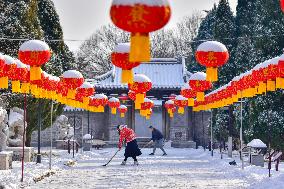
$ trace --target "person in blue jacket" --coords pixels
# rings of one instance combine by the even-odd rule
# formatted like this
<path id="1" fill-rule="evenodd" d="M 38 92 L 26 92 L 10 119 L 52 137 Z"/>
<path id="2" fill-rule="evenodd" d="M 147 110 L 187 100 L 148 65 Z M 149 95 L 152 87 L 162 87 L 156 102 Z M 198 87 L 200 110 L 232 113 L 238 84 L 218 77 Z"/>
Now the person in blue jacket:
<path id="1" fill-rule="evenodd" d="M 160 148 L 162 150 L 163 154 L 163 156 L 167 155 L 167 154 L 163 148 L 164 142 L 164 138 L 162 133 L 157 129 L 152 126 L 149 126 L 149 130 L 150 129 L 152 133 L 152 137 L 151 142 L 153 143 L 154 141 L 154 144 L 153 153 L 149 154 L 150 155 L 154 155 L 156 151 L 156 148 Z"/>

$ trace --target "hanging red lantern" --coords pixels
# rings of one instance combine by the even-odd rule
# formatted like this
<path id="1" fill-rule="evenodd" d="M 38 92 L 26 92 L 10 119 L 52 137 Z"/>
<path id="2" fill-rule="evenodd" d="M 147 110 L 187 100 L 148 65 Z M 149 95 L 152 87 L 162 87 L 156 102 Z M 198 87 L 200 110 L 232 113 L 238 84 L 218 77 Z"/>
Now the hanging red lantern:
<path id="1" fill-rule="evenodd" d="M 40 66 L 48 62 L 51 56 L 51 51 L 49 47 L 45 42 L 38 40 L 31 40 L 23 43 L 20 47 L 18 55 L 19 59 L 20 60 L 24 63 L 31 66 L 30 69 L 30 80 L 40 80 L 41 78 L 41 70 Z"/>
<path id="2" fill-rule="evenodd" d="M 189 84 L 192 89 L 197 92 L 197 101 L 204 101 L 204 92 L 209 89 L 213 87 L 212 86 L 211 82 L 207 81 L 206 78 L 206 74 L 202 72 L 197 72 L 191 76 L 189 80 Z"/>
<path id="3" fill-rule="evenodd" d="M 5 62 L 4 55 L 0 53 L 0 88 L 3 88 L 2 84 L 3 82 L 4 84 L 3 79 L 5 76 L 4 72 L 5 66 Z"/>
<path id="4" fill-rule="evenodd" d="M 82 102 L 83 100 L 83 103 L 86 107 L 89 103 L 89 97 L 91 96 L 95 93 L 95 89 L 93 85 L 87 82 L 84 82 L 81 86 L 76 89 L 76 96 L 81 99 Z"/>
<path id="5" fill-rule="evenodd" d="M 136 93 L 135 105 L 136 109 L 140 109 L 141 107 L 141 103 L 145 102 L 144 101 L 146 91 L 147 93 L 152 87 L 152 83 L 150 79 L 146 76 L 142 74 L 135 74 L 134 78 L 134 82 L 132 84 L 128 84 L 130 90 Z"/>
<path id="6" fill-rule="evenodd" d="M 118 27 L 126 31 L 131 32 L 131 41 L 130 58 L 130 62 L 150 62 L 150 44 L 149 33 L 160 29 L 165 26 L 168 22 L 170 18 L 171 14 L 171 10 L 169 4 L 167 0 L 146 0 L 148 1 L 140 0 L 131 1 L 119 0 L 113 0 L 112 6 L 110 12 L 111 18 L 113 23 Z"/>
<path id="7" fill-rule="evenodd" d="M 94 106 L 95 107 L 97 112 L 104 112 L 104 105 L 105 107 L 108 103 L 108 99 L 106 95 L 102 94 L 95 94 L 94 96 L 90 98 L 90 102 L 89 104 L 90 106 Z"/>
<path id="8" fill-rule="evenodd" d="M 116 114 L 116 111 L 119 106 L 120 106 L 120 102 L 118 98 L 113 97 L 108 100 L 108 104 L 111 109 L 111 113 L 114 114 Z"/>
<path id="9" fill-rule="evenodd" d="M 69 70 L 64 72 L 61 79 L 62 81 L 63 86 L 67 88 L 68 89 L 67 98 L 70 99 L 75 99 L 76 92 L 76 88 L 80 87 L 84 82 L 84 79 L 82 75 L 79 71 L 73 70 Z"/>
<path id="10" fill-rule="evenodd" d="M 173 100 L 169 100 L 165 102 L 165 105 L 164 105 L 167 110 L 168 113 L 171 118 L 172 118 L 174 113 L 176 110 L 175 104 Z"/>
<path id="11" fill-rule="evenodd" d="M 181 92 L 180 94 L 188 99 L 188 106 L 194 106 L 194 99 L 196 96 L 196 92 L 192 90 L 192 88 L 187 84 L 186 83 L 184 87 L 182 87 Z"/>
<path id="12" fill-rule="evenodd" d="M 137 100 L 136 99 L 136 93 L 135 92 L 130 90 L 128 93 L 128 97 L 133 101 Z"/>
<path id="13" fill-rule="evenodd" d="M 284 89 L 284 54 L 280 56 L 278 64 L 279 74 L 278 83 L 277 81 L 278 85 L 277 83 L 278 88 Z"/>
<path id="14" fill-rule="evenodd" d="M 121 82 L 122 83 L 133 83 L 133 73 L 132 69 L 136 67 L 141 63 L 139 62 L 130 62 L 129 60 L 130 44 L 128 43 L 120 43 L 115 47 L 114 51 L 111 56 L 112 62 L 114 65 L 122 69 Z"/>
<path id="15" fill-rule="evenodd" d="M 154 107 L 154 102 L 151 100 L 147 98 L 144 98 L 144 102 L 141 104 L 140 115 L 144 116 L 145 117 L 150 114 L 150 109 Z"/>
<path id="16" fill-rule="evenodd" d="M 3 70 L 1 74 L 0 84 L 1 88 L 6 89 L 8 89 L 9 73 L 13 66 L 13 69 L 17 68 L 16 67 L 15 59 L 7 55 L 4 55 L 3 57 L 4 61 L 4 65 Z"/>
<path id="17" fill-rule="evenodd" d="M 215 41 L 209 41 L 202 43 L 198 48 L 196 52 L 196 60 L 202 65 L 207 67 L 207 68 L 206 72 L 207 76 L 206 80 L 211 82 L 219 80 L 218 79 L 218 67 L 219 67 L 225 64 L 229 59 L 229 53 L 226 47 L 222 43 Z"/>
<path id="18" fill-rule="evenodd" d="M 12 91 L 13 93 L 17 93 L 21 92 L 21 81 L 24 81 L 26 78 L 28 73 L 28 69 L 27 65 L 23 64 L 20 60 L 15 60 L 16 66 L 17 67 L 13 68 L 14 64 L 10 65 L 11 70 L 10 71 L 8 77 L 10 78 L 12 85 Z"/>
<path id="19" fill-rule="evenodd" d="M 118 109 L 118 110 L 121 114 L 120 117 L 124 118 L 126 113 L 128 110 L 127 106 L 123 105 L 120 105 Z"/>
<path id="20" fill-rule="evenodd" d="M 188 99 L 181 95 L 178 95 L 175 99 L 175 105 L 179 107 L 178 112 L 180 114 L 184 114 L 184 106 L 185 108 L 188 104 Z"/>

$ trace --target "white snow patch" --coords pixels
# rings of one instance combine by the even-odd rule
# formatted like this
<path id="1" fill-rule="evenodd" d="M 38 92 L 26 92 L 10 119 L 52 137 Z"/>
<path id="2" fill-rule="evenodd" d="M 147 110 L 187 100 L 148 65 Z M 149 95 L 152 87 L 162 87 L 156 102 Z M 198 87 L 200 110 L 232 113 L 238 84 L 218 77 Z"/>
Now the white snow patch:
<path id="1" fill-rule="evenodd" d="M 64 77 L 62 78 L 83 78 L 83 76 L 79 71 L 75 70 L 67 70 L 69 71 L 65 71 L 62 76 Z"/>
<path id="2" fill-rule="evenodd" d="M 93 98 L 98 99 L 107 99 L 108 97 L 106 95 L 102 94 L 95 94 L 93 97 Z"/>
<path id="3" fill-rule="evenodd" d="M 189 80 L 206 80 L 206 73 L 202 72 L 197 72 L 193 74 L 192 75 Z"/>
<path id="4" fill-rule="evenodd" d="M 110 102 L 120 102 L 118 98 L 113 97 L 108 100 Z"/>
<path id="5" fill-rule="evenodd" d="M 142 4 L 152 6 L 164 6 L 169 5 L 169 4 L 168 0 L 113 0 L 113 5 L 132 5 L 132 6 L 136 4 Z"/>
<path id="6" fill-rule="evenodd" d="M 14 62 L 17 64 L 17 68 L 27 68 L 27 65 L 23 63 L 19 60 L 18 59 Z"/>
<path id="7" fill-rule="evenodd" d="M 10 56 L 6 55 L 4 55 L 4 58 L 5 64 L 9 65 L 14 64 L 15 64 L 15 59 Z"/>
<path id="8" fill-rule="evenodd" d="M 140 74 L 135 74 L 134 76 L 134 80 L 133 78 L 134 82 L 142 83 L 145 82 L 151 82 L 151 81 L 146 75 Z"/>
<path id="9" fill-rule="evenodd" d="M 197 51 L 210 52 L 226 52 L 228 51 L 225 45 L 217 41 L 208 41 L 206 42 L 205 42 L 199 45 L 198 49 L 197 50 Z"/>
<path id="10" fill-rule="evenodd" d="M 92 136 L 89 134 L 85 134 L 83 137 L 84 140 L 88 140 L 92 139 Z"/>
<path id="11" fill-rule="evenodd" d="M 120 43 L 115 47 L 114 52 L 119 53 L 129 53 L 130 51 L 130 43 Z"/>
<path id="12" fill-rule="evenodd" d="M 247 144 L 247 146 L 254 148 L 268 148 L 266 147 L 268 146 L 259 139 L 253 139 L 252 141 Z"/>
<path id="13" fill-rule="evenodd" d="M 184 101 L 182 100 L 188 100 L 188 99 L 181 95 L 177 95 L 179 96 L 176 96 L 175 100 L 177 100 L 182 101 L 180 100 Z"/>
<path id="14" fill-rule="evenodd" d="M 121 105 L 120 104 L 119 109 L 127 109 L 127 106 L 123 105 Z"/>
<path id="15" fill-rule="evenodd" d="M 91 88 L 94 88 L 94 86 L 88 82 L 84 82 L 79 88 L 87 89 Z"/>
<path id="16" fill-rule="evenodd" d="M 19 50 L 22 51 L 49 51 L 50 49 L 47 43 L 44 42 L 39 40 L 30 40 L 25 42 L 21 45 Z"/>

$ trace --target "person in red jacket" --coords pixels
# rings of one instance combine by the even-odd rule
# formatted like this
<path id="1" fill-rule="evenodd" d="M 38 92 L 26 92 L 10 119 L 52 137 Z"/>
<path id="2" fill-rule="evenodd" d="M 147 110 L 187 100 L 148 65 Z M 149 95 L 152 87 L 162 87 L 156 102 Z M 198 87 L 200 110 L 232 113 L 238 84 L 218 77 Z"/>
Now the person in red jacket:
<path id="1" fill-rule="evenodd" d="M 121 164 L 122 165 L 126 165 L 126 160 L 127 162 L 128 157 L 132 157 L 134 161 L 134 165 L 138 165 L 137 156 L 139 156 L 142 154 L 141 151 L 138 146 L 136 139 L 136 135 L 134 131 L 126 126 L 127 125 L 118 125 L 117 128 L 119 135 L 119 142 L 118 147 L 120 151 L 121 149 L 124 141 L 126 144 L 125 152 L 124 154 L 125 158 Z"/>

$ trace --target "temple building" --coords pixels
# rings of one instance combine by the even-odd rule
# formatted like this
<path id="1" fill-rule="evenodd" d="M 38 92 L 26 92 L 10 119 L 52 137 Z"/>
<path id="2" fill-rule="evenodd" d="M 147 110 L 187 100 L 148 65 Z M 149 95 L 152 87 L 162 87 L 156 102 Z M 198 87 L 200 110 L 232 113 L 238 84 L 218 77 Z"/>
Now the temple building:
<path id="1" fill-rule="evenodd" d="M 79 109 L 74 109 L 66 106 L 63 114 L 69 118 L 70 125 L 73 126 L 75 117 L 75 134 L 76 138 L 80 143 L 83 135 L 89 133 L 96 139 L 101 139 L 106 141 L 110 144 L 117 144 L 118 136 L 116 129 L 117 125 L 122 124 L 127 124 L 130 128 L 134 129 L 139 138 L 150 138 L 151 134 L 148 128 L 151 125 L 160 130 L 164 135 L 166 139 L 172 141 L 172 147 L 189 147 L 194 148 L 208 143 L 208 132 L 210 112 L 193 112 L 191 108 L 186 108 L 184 114 L 179 114 L 176 112 L 173 118 L 170 118 L 167 111 L 164 107 L 164 103 L 168 100 L 171 94 L 179 94 L 182 87 L 187 83 L 191 73 L 187 71 L 184 58 L 156 58 L 147 63 L 143 63 L 132 71 L 135 73 L 143 74 L 149 77 L 152 82 L 152 89 L 147 94 L 147 98 L 153 100 L 155 105 L 153 109 L 153 113 L 149 120 L 140 116 L 139 110 L 135 110 L 134 102 L 129 99 L 120 102 L 128 107 L 128 111 L 123 119 L 118 112 L 116 115 L 111 114 L 110 108 L 106 107 L 104 113 L 95 113 L 89 112 Z M 128 86 L 121 83 L 121 69 L 114 67 L 112 70 L 94 79 L 87 80 L 94 85 L 97 93 L 103 93 L 109 97 L 115 97 L 119 98 L 128 93 Z M 45 139 L 45 134 L 42 134 L 42 146 L 49 145 L 49 138 Z M 36 135 L 32 138 L 36 140 Z"/>

